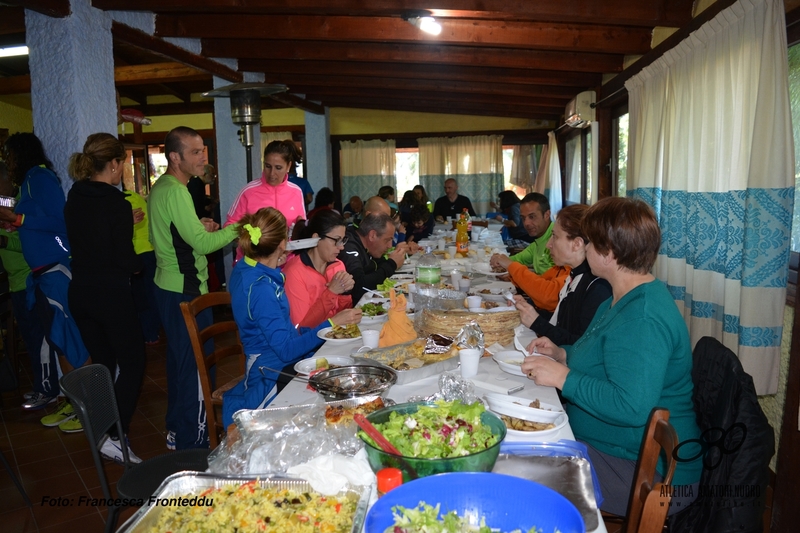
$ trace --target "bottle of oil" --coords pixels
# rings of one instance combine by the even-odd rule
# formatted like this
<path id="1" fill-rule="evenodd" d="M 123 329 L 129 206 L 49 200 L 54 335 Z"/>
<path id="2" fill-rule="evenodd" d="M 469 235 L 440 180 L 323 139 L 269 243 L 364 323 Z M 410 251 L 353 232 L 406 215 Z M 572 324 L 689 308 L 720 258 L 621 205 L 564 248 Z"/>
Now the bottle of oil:
<path id="1" fill-rule="evenodd" d="M 466 218 L 464 213 L 462 213 L 456 225 L 457 230 L 456 237 L 456 243 L 457 253 L 460 253 L 466 256 L 469 248 L 469 237 L 467 227 L 468 227 Z"/>

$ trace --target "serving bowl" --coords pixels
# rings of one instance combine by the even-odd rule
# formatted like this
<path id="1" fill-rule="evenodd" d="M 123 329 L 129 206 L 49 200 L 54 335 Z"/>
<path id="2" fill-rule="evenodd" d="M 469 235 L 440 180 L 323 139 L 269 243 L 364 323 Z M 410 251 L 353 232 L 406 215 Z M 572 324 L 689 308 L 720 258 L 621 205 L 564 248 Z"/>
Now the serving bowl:
<path id="1" fill-rule="evenodd" d="M 481 415 L 481 422 L 489 427 L 493 435 L 498 435 L 498 440 L 495 444 L 476 453 L 463 456 L 449 458 L 429 459 L 394 455 L 377 448 L 365 441 L 365 445 L 368 461 L 372 469 L 376 472 L 385 467 L 392 467 L 400 469 L 403 473 L 404 482 L 418 478 L 448 472 L 490 472 L 494 466 L 500 451 L 500 447 L 506 436 L 506 424 L 496 415 L 485 410 Z M 437 404 L 426 402 L 413 402 L 394 405 L 369 414 L 367 418 L 373 425 L 387 422 L 393 412 L 403 415 L 415 413 L 422 405 L 435 406 Z"/>
<path id="2" fill-rule="evenodd" d="M 394 525 L 393 508 L 399 506 L 411 509 L 423 502 L 433 506 L 440 505 L 439 516 L 454 511 L 477 530 L 481 518 L 485 518 L 485 523 L 494 531 L 528 531 L 535 527 L 541 532 L 585 533 L 584 521 L 576 507 L 563 496 L 555 491 L 538 483 L 522 478 L 500 474 L 477 472 L 462 472 L 441 474 L 412 481 L 395 488 L 380 498 L 371 508 L 366 518 L 365 533 L 382 533 Z"/>
<path id="3" fill-rule="evenodd" d="M 325 370 L 315 374 L 309 378 L 309 384 L 327 401 L 339 400 L 372 395 L 385 396 L 392 385 L 396 383 L 397 379 L 396 373 L 388 367 L 363 365 L 351 365 Z"/>

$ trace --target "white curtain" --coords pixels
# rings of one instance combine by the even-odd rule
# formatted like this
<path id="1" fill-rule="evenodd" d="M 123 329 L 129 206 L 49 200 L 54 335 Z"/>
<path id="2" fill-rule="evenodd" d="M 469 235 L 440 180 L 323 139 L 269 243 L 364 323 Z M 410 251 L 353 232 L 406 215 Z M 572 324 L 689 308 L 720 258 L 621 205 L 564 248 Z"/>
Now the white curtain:
<path id="1" fill-rule="evenodd" d="M 374 140 L 366 141 L 359 140 L 354 142 L 340 141 L 341 157 L 341 172 L 342 202 L 345 206 L 351 197 L 356 195 L 365 200 L 378 194 L 380 187 L 387 185 L 396 188 L 396 142 L 391 139 L 387 141 Z"/>
<path id="2" fill-rule="evenodd" d="M 482 214 L 491 211 L 489 204 L 504 188 L 502 135 L 485 135 L 450 138 L 418 138 L 419 154 L 419 170 L 420 182 L 425 188 L 431 202 L 444 195 L 444 181 L 449 178 L 457 179 L 460 194 L 469 197 L 476 212 Z"/>
<path id="3" fill-rule="evenodd" d="M 260 153 L 259 157 L 261 158 L 262 168 L 264 163 L 263 158 L 264 151 L 267 145 L 272 142 L 278 140 L 278 141 L 287 140 L 293 140 L 292 133 L 288 131 L 284 132 L 260 132 Z"/>
<path id="4" fill-rule="evenodd" d="M 539 166 L 544 145 L 516 145 L 513 148 L 512 165 L 509 182 L 517 187 L 524 188 L 527 192 L 531 192 L 535 183 L 537 170 Z"/>
<path id="5" fill-rule="evenodd" d="M 548 145 L 543 149 L 537 174 L 536 181 L 534 185 L 534 192 L 538 192 L 548 197 L 551 209 L 551 214 L 554 218 L 562 207 L 563 203 L 561 180 L 561 170 L 555 133 L 550 131 L 548 134 Z"/>
<path id="6" fill-rule="evenodd" d="M 745 370 L 753 376 L 758 394 L 776 393 L 789 255 L 794 187 L 793 147 L 788 90 L 787 51 L 783 2 L 779 0 L 738 0 L 628 82 L 630 119 L 628 191 L 655 207 L 662 230 L 662 247 L 653 273 L 667 284 L 687 322 L 693 344 L 704 335 L 714 336 L 739 355 Z"/>

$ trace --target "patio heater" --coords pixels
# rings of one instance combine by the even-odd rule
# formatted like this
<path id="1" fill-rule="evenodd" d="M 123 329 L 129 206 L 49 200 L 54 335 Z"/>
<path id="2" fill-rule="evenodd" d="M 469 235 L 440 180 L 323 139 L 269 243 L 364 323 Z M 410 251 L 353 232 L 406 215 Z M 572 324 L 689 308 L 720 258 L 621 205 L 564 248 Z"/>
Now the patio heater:
<path id="1" fill-rule="evenodd" d="M 241 127 L 238 132 L 240 140 L 246 151 L 247 177 L 247 182 L 251 182 L 253 178 L 252 165 L 252 147 L 256 142 L 257 136 L 255 132 L 255 126 L 260 125 L 261 115 L 261 97 L 287 91 L 287 86 L 280 84 L 240 83 L 223 87 L 203 93 L 203 97 L 230 98 L 231 110 L 231 115 L 233 123 Z"/>

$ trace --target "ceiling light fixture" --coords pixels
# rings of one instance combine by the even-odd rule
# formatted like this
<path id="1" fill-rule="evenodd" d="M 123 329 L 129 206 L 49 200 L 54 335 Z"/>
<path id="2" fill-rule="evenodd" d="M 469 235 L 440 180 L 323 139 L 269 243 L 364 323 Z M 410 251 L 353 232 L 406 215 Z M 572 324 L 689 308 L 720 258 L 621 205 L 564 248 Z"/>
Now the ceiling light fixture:
<path id="1" fill-rule="evenodd" d="M 402 18 L 422 31 L 432 35 L 439 35 L 442 29 L 441 25 L 431 16 L 431 12 L 427 10 L 411 10 L 403 13 Z"/>
<path id="2" fill-rule="evenodd" d="M 23 45 L 22 46 L 0 47 L 0 57 L 6 57 L 23 56 L 29 54 L 29 50 L 27 46 Z"/>

